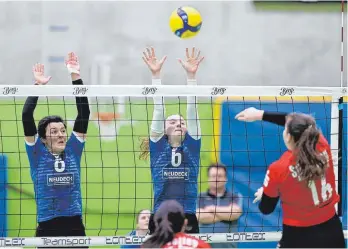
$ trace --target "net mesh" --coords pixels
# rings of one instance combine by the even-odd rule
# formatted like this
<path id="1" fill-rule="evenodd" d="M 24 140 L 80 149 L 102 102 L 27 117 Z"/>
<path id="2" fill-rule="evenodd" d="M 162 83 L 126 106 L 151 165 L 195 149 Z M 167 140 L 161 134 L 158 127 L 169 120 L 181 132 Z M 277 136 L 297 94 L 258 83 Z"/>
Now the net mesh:
<path id="1" fill-rule="evenodd" d="M 322 90 L 307 88 L 318 96 L 248 96 L 216 97 L 216 88 L 207 87 L 209 96 L 200 96 L 198 107 L 202 133 L 202 144 L 200 162 L 200 174 L 198 180 L 199 192 L 206 192 L 208 188 L 207 169 L 211 163 L 221 162 L 226 165 L 228 170 L 228 182 L 226 186 L 228 190 L 239 195 L 243 206 L 243 215 L 234 223 L 230 234 L 219 233 L 218 224 L 209 233 L 198 235 L 207 241 L 234 242 L 279 241 L 282 225 L 282 215 L 279 205 L 274 213 L 267 217 L 262 215 L 253 201 L 256 190 L 262 185 L 267 167 L 280 156 L 285 149 L 282 139 L 282 130 L 277 126 L 260 122 L 249 123 L 239 122 L 234 118 L 237 113 L 246 108 L 251 107 L 273 111 L 300 112 L 313 114 L 323 133 L 333 146 L 333 153 L 341 151 L 341 157 L 337 166 L 336 177 L 343 199 L 341 209 L 346 231 L 346 208 L 347 116 L 347 101 L 345 97 L 339 104 L 337 96 L 331 96 L 335 90 L 330 89 L 326 92 Z M 88 243 L 88 238 L 92 238 L 92 245 L 136 244 L 141 242 L 140 238 L 126 240 L 122 237 L 136 229 L 136 220 L 138 212 L 143 209 L 153 209 L 153 190 L 149 161 L 139 159 L 141 140 L 149 135 L 153 111 L 153 102 L 151 97 L 122 96 L 112 97 L 100 97 L 90 95 L 89 100 L 91 113 L 87 139 L 81 162 L 81 184 L 83 207 L 83 219 L 88 237 L 83 241 L 75 242 L 75 246 Z M 21 245 L 46 245 L 41 241 L 33 239 L 37 224 L 37 217 L 33 186 L 24 141 L 21 114 L 25 98 L 18 96 L 7 96 L 0 97 L 0 146 L 1 183 L 5 185 L 0 201 L 2 229 L 2 237 L 14 238 L 26 238 Z M 76 105 L 72 94 L 66 97 L 40 97 L 35 112 L 36 124 L 43 117 L 49 115 L 59 115 L 66 119 L 68 134 L 71 134 L 76 114 Z M 176 92 L 165 98 L 166 116 L 179 113 L 186 117 L 186 100 L 185 96 L 171 97 Z M 74 242 L 60 241 L 50 246 L 66 245 L 74 246 Z M 338 128 L 333 127 L 334 119 L 340 119 Z M 228 93 L 229 89 L 219 87 L 221 94 Z M 336 109 L 341 110 L 339 118 L 333 114 Z M 26 87 L 26 91 L 37 91 L 32 87 Z M 47 87 L 46 92 L 58 95 Z M 16 93 L 22 93 L 19 88 Z M 339 136 L 342 142 L 338 143 Z M 17 245 L 11 240 L 12 245 Z"/>

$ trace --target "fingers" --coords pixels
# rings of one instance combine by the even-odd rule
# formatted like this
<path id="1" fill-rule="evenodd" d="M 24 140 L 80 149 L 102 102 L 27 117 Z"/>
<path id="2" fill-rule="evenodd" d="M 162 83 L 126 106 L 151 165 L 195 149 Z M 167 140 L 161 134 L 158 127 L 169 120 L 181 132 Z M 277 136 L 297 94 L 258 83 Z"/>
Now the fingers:
<path id="1" fill-rule="evenodd" d="M 70 52 L 69 54 L 68 52 L 68 55 L 65 61 L 65 65 L 71 64 L 76 65 L 79 63 L 78 60 L 78 58 L 74 52 Z"/>
<path id="2" fill-rule="evenodd" d="M 149 64 L 146 62 L 149 61 L 151 59 L 155 58 L 155 51 L 153 47 L 149 48 L 148 47 L 144 49 L 146 50 L 144 51 L 143 52 L 143 60 L 147 63 L 145 64 Z"/>
<path id="3" fill-rule="evenodd" d="M 32 71 L 35 73 L 44 73 L 44 65 L 39 63 L 37 63 L 33 66 Z"/>
<path id="4" fill-rule="evenodd" d="M 166 61 L 167 57 L 168 56 L 164 56 L 160 61 L 161 66 L 165 61 Z"/>
<path id="5" fill-rule="evenodd" d="M 180 64 L 181 64 L 184 69 L 185 69 L 185 63 L 179 58 L 177 59 Z"/>
<path id="6" fill-rule="evenodd" d="M 195 51 L 195 47 L 192 48 L 191 58 L 194 58 Z"/>
<path id="7" fill-rule="evenodd" d="M 142 58 L 145 64 L 148 65 L 148 59 L 147 58 L 143 56 Z"/>
<path id="8" fill-rule="evenodd" d="M 146 48 L 147 53 L 149 58 L 151 58 L 151 53 L 150 48 Z"/>
<path id="9" fill-rule="evenodd" d="M 155 51 L 153 47 L 151 47 L 151 55 L 153 58 L 157 56 L 155 56 Z"/>
<path id="10" fill-rule="evenodd" d="M 239 119 L 244 117 L 244 111 L 240 112 L 235 116 L 235 119 L 238 119 L 239 121 Z"/>
<path id="11" fill-rule="evenodd" d="M 197 56 L 194 58 L 198 60 L 200 55 L 200 50 L 198 50 Z M 202 58 L 204 58 L 203 56 Z"/>
<path id="12" fill-rule="evenodd" d="M 205 57 L 204 56 L 200 58 L 198 62 L 199 65 L 202 61 L 203 61 Z"/>
<path id="13" fill-rule="evenodd" d="M 186 48 L 186 58 L 189 59 L 191 57 L 189 55 L 188 48 Z"/>

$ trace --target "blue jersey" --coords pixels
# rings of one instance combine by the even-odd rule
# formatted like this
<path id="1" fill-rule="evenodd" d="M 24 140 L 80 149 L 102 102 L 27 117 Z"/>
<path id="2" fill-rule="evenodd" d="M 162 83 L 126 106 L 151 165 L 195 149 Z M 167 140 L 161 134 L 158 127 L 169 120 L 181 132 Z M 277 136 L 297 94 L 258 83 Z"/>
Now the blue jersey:
<path id="1" fill-rule="evenodd" d="M 31 172 L 31 176 L 34 186 L 35 196 L 37 207 L 38 222 L 46 221 L 57 217 L 68 216 L 82 215 L 82 202 L 80 184 L 80 165 L 81 157 L 84 145 L 84 142 L 79 140 L 74 133 L 72 133 L 66 145 L 63 156 L 51 154 L 39 138 L 34 144 L 26 144 L 26 149 L 29 160 Z"/>
<path id="2" fill-rule="evenodd" d="M 187 132 L 181 146 L 175 149 L 172 148 L 168 142 L 167 137 L 163 136 L 157 143 L 150 140 L 150 156 L 151 170 L 154 192 L 154 212 L 156 212 L 162 202 L 166 200 L 177 200 L 183 207 L 185 213 L 196 213 L 196 205 L 198 193 L 198 181 L 200 157 L 201 139 L 194 140 Z"/>

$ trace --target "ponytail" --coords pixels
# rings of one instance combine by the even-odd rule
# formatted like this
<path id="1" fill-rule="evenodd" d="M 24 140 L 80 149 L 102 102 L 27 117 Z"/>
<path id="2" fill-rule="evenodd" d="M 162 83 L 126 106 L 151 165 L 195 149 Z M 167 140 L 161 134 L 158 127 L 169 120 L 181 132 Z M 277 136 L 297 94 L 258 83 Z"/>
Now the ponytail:
<path id="1" fill-rule="evenodd" d="M 297 158 L 298 171 L 300 179 L 305 180 L 309 184 L 310 181 L 318 179 L 324 175 L 327 167 L 328 160 L 324 155 L 320 153 L 316 150 L 316 146 L 319 140 L 320 136 L 320 132 L 315 126 L 315 124 L 308 126 L 303 132 L 296 143 L 296 150 L 294 150 L 295 157 Z"/>
<path id="2" fill-rule="evenodd" d="M 161 247 L 174 239 L 174 231 L 173 231 L 171 222 L 169 221 L 167 217 L 162 218 L 164 219 L 159 219 L 156 225 L 156 228 L 154 234 L 148 239 L 143 243 L 142 248 L 161 248 Z"/>
<path id="3" fill-rule="evenodd" d="M 149 144 L 150 142 L 148 137 L 145 137 L 140 139 L 141 141 L 140 148 L 141 154 L 139 155 L 139 159 L 142 160 L 147 160 L 149 156 L 150 150 L 149 152 L 150 148 L 149 150 Z"/>

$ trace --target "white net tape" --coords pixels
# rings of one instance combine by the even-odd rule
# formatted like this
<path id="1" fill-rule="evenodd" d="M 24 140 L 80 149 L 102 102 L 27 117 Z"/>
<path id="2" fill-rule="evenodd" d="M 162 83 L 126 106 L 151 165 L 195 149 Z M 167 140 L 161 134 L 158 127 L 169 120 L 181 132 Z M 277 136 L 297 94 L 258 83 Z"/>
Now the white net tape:
<path id="1" fill-rule="evenodd" d="M 170 96 L 174 97 L 183 96 L 340 96 L 347 95 L 347 88 L 343 87 L 301 87 L 289 86 L 285 87 L 281 86 L 264 86 L 260 87 L 250 86 L 200 86 L 182 85 L 178 86 L 168 85 L 153 86 L 127 85 L 94 85 L 78 86 L 68 85 L 60 86 L 54 85 L 34 86 L 2 86 L 0 89 L 0 96 L 53 96 L 96 96 L 100 97 L 123 96 L 136 96 L 140 97 L 149 96 Z"/>

